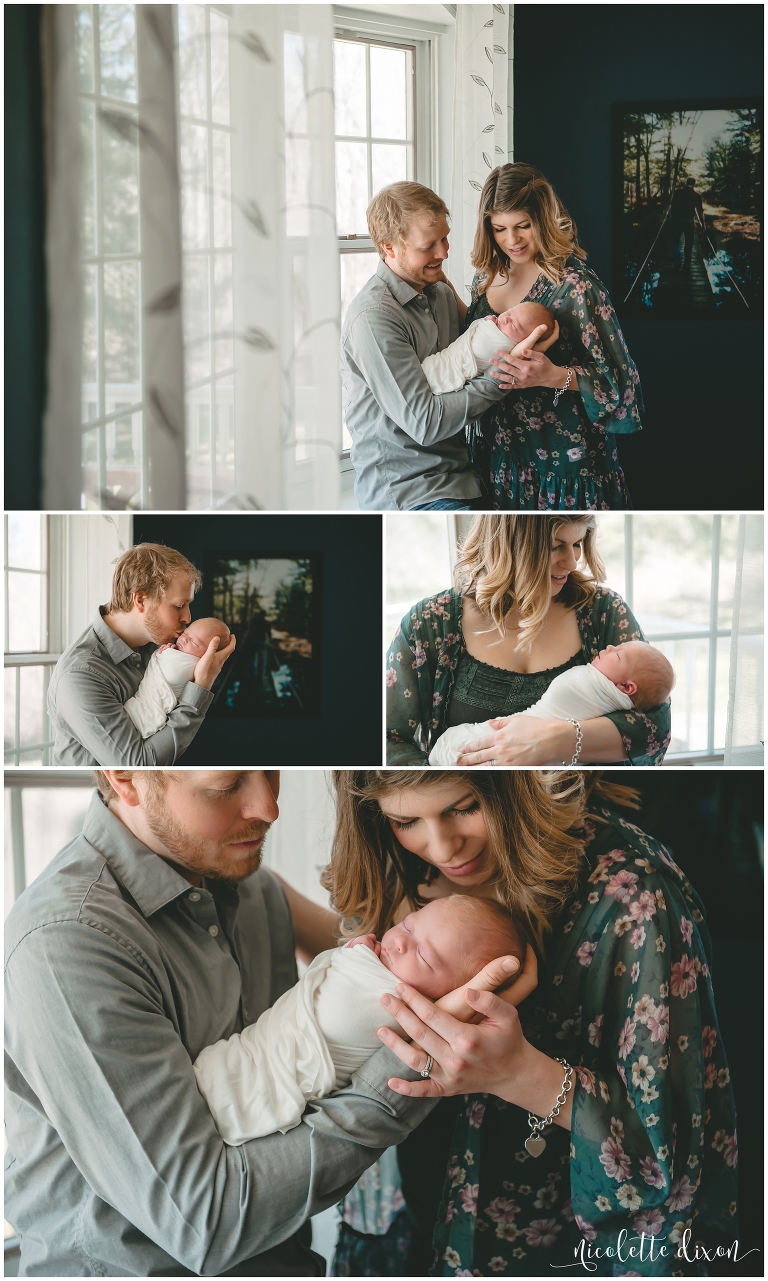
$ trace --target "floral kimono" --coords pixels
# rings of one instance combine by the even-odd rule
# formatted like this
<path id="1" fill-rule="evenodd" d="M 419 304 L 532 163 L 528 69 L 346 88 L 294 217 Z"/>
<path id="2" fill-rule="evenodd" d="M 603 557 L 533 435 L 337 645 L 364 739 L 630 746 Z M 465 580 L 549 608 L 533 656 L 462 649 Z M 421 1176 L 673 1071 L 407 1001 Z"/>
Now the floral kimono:
<path id="1" fill-rule="evenodd" d="M 425 765 L 432 746 L 445 728 L 455 671 L 463 649 L 462 618 L 462 596 L 453 589 L 417 603 L 402 620 L 387 654 L 387 764 L 394 766 Z M 606 645 L 645 638 L 630 609 L 614 591 L 598 586 L 592 605 L 576 610 L 585 661 L 590 662 Z M 649 712 L 613 712 L 607 716 L 619 728 L 627 755 L 627 764 L 642 766 L 661 764 L 670 739 L 670 706 L 668 702 Z"/>
<path id="2" fill-rule="evenodd" d="M 706 1265 L 695 1263 L 695 1244 L 732 1246 L 736 1235 L 736 1143 L 734 1101 L 714 1007 L 710 969 L 711 945 L 699 898 L 665 849 L 610 808 L 595 806 L 588 830 L 587 862 L 573 900 L 551 935 L 536 991 L 518 1008 L 526 1038 L 550 1057 L 561 1057 L 574 1067 L 572 1131 L 548 1126 L 544 1153 L 535 1158 L 526 1153 L 527 1112 L 491 1096 L 468 1097 L 456 1123 L 443 1198 L 434 1239 L 437 1252 L 434 1276 L 459 1276 L 583 1274 L 581 1259 L 591 1261 L 586 1274 L 655 1276 L 706 1275 Z M 596 1254 L 616 1247 L 623 1228 L 620 1258 Z"/>
<path id="3" fill-rule="evenodd" d="M 625 509 L 632 506 L 618 459 L 615 435 L 639 431 L 642 400 L 638 372 L 629 354 L 608 294 L 598 277 L 578 259 L 570 257 L 559 286 L 540 275 L 524 300 L 543 303 L 555 316 L 560 326 L 560 339 L 546 354 L 556 364 L 575 369 L 575 384 L 554 403 L 555 389 L 540 387 L 511 392 L 484 414 L 473 447 L 474 461 L 487 475 L 495 508 L 504 510 Z M 479 275 L 473 283 L 472 300 L 465 323 L 493 313 L 485 294 L 478 293 Z"/>

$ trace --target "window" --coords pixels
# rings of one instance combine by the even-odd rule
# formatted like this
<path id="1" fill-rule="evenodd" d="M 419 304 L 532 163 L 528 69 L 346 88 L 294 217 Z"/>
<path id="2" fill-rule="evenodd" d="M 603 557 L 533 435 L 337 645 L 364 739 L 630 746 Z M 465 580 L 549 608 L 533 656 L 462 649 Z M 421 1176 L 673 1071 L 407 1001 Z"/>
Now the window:
<path id="1" fill-rule="evenodd" d="M 76 35 L 80 90 L 84 194 L 81 232 L 84 280 L 81 425 L 83 480 L 82 507 L 90 508 L 142 506 L 147 492 L 143 430 L 144 401 L 141 344 L 141 256 L 137 40 L 135 5 L 78 5 Z"/>
<path id="2" fill-rule="evenodd" d="M 234 425 L 234 340 L 231 141 L 229 57 L 229 19 L 221 9 L 211 5 L 179 5 L 178 10 L 178 39 L 185 365 L 187 441 L 188 507 L 210 508 L 235 490 Z"/>
<path id="3" fill-rule="evenodd" d="M 49 675 L 60 654 L 49 652 L 49 572 L 48 517 L 39 513 L 11 513 L 5 516 L 5 557 L 4 574 L 5 626 L 5 731 L 4 754 L 6 764 L 49 765 L 52 745 L 46 707 Z"/>
<path id="4" fill-rule="evenodd" d="M 737 556 L 738 518 L 737 514 L 598 514 L 600 551 L 607 567 L 607 583 L 629 603 L 648 641 L 666 654 L 675 669 L 676 683 L 672 696 L 672 736 L 666 763 L 702 763 L 723 761 L 728 700 L 731 633 Z M 387 645 L 401 618 L 415 601 L 450 585 L 456 546 L 472 518 L 421 514 L 387 517 Z M 743 634 L 762 640 L 762 621 L 745 628 Z"/>

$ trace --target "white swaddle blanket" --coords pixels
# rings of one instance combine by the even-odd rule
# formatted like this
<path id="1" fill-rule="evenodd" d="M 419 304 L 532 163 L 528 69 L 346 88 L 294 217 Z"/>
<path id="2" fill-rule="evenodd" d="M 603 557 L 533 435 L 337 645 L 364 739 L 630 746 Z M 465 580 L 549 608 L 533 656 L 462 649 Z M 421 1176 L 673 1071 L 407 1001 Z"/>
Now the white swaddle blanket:
<path id="1" fill-rule="evenodd" d="M 570 668 L 554 679 L 539 701 L 516 715 L 567 720 L 571 718 L 581 721 L 616 711 L 630 711 L 633 707 L 631 699 L 621 691 L 601 672 L 591 664 Z M 469 723 L 450 727 L 438 740 L 429 755 L 429 765 L 454 766 L 463 746 L 483 736 L 489 728 L 489 721 L 478 723 Z"/>
<path id="2" fill-rule="evenodd" d="M 382 1045 L 375 1031 L 380 1026 L 399 1027 L 378 1001 L 385 992 L 393 993 L 398 980 L 366 945 L 327 950 L 317 956 L 299 982 L 243 1031 L 204 1049 L 193 1064 L 198 1086 L 206 1100 L 220 1134 L 226 1143 L 234 1146 L 263 1135 L 287 1131 L 298 1125 L 309 1099 L 324 1097 L 347 1084 L 353 1073 Z"/>
<path id="3" fill-rule="evenodd" d="M 510 351 L 515 345 L 514 341 L 503 334 L 490 317 L 482 317 L 472 323 L 461 336 L 443 350 L 425 358 L 421 364 L 432 392 L 438 394 L 459 390 L 468 381 L 489 368 L 491 359 L 499 350 Z"/>
<path id="4" fill-rule="evenodd" d="M 153 653 L 137 691 L 124 705 L 125 710 L 144 738 L 149 737 L 165 725 L 168 714 L 177 704 L 185 685 L 192 677 L 198 659 L 195 655 L 170 647 Z"/>

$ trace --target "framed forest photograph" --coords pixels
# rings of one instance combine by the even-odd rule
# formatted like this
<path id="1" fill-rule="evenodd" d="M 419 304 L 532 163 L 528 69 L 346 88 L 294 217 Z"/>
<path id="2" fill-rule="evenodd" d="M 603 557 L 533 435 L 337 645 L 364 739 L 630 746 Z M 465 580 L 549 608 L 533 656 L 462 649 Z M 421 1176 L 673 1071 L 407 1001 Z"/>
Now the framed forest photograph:
<path id="1" fill-rule="evenodd" d="M 762 103 L 758 99 L 671 103 L 626 103 L 614 105 L 614 302 L 620 316 L 686 319 L 756 320 L 762 319 Z"/>
<path id="2" fill-rule="evenodd" d="M 301 718 L 320 715 L 320 671 L 318 649 L 320 556 L 289 553 L 252 553 L 216 551 L 207 554 L 205 563 L 206 609 L 211 615 L 224 621 L 236 637 L 236 649 L 213 686 L 214 700 L 207 715 L 226 718 L 259 717 Z"/>

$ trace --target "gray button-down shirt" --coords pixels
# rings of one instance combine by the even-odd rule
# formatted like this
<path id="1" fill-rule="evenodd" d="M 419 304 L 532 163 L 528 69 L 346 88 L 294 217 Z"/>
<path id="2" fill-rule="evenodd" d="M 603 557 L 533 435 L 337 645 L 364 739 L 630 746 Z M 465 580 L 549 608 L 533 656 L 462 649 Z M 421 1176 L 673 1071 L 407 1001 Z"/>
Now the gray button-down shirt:
<path id="1" fill-rule="evenodd" d="M 6 1215 L 21 1238 L 21 1276 L 219 1275 L 289 1239 L 309 1216 L 339 1200 L 384 1148 L 403 1139 L 428 1114 L 433 1101 L 400 1097 L 387 1089 L 389 1075 L 413 1076 L 387 1049 L 378 1051 L 344 1091 L 311 1105 L 297 1128 L 230 1148 L 222 1142 L 195 1081 L 192 1062 L 204 1046 L 231 1035 L 259 1016 L 296 979 L 291 918 L 282 890 L 269 871 L 261 869 L 237 888 L 214 880 L 197 889 L 143 844 L 95 796 L 81 833 L 18 899 L 6 923 Z M 263 1266 L 238 1275 L 271 1275 Z"/>
<path id="2" fill-rule="evenodd" d="M 356 475 L 355 493 L 360 507 L 366 510 L 408 509 L 440 499 L 473 499 L 482 493 L 477 476 L 471 469 L 464 428 L 507 393 L 489 375 L 477 377 L 460 390 L 436 396 L 430 388 L 420 362 L 455 341 L 460 331 L 458 307 L 452 290 L 442 282 L 426 286 L 420 294 L 380 260 L 375 275 L 363 287 L 347 311 L 341 337 L 341 372 L 344 389 L 346 423 L 352 439 L 351 456 Z"/>
<path id="3" fill-rule="evenodd" d="M 173 764 L 188 747 L 201 725 L 212 698 L 211 691 L 187 681 L 177 705 L 169 714 L 166 725 L 144 740 L 125 710 L 124 703 L 135 694 L 156 646 L 150 643 L 135 651 L 117 636 L 99 613 L 93 623 L 64 653 L 54 668 L 48 692 L 48 712 L 54 731 L 54 765 L 99 766 L 111 767 Z"/>

